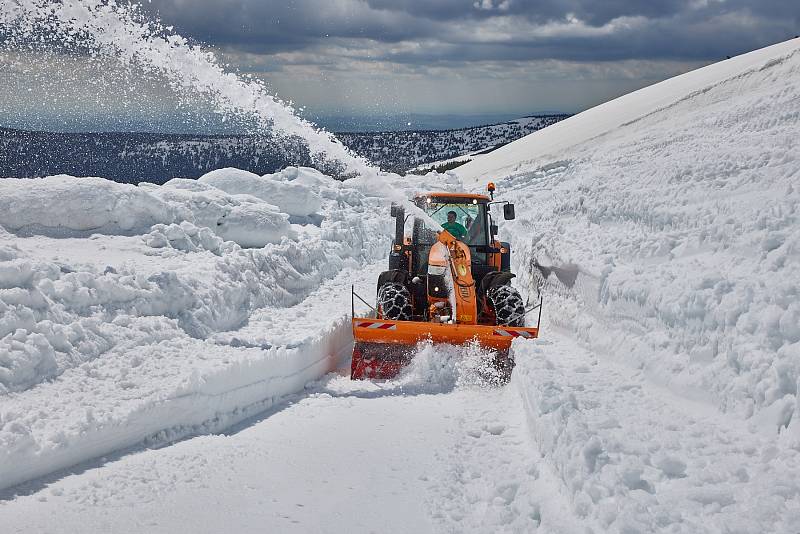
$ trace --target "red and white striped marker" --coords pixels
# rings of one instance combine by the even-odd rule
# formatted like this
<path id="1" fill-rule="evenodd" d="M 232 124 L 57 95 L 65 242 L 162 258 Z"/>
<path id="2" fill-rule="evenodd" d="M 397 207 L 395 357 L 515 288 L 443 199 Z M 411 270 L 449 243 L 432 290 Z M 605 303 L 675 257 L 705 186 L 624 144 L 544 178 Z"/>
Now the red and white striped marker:
<path id="1" fill-rule="evenodd" d="M 397 326 L 393 323 L 387 323 L 368 321 L 357 321 L 355 326 L 359 328 L 378 329 L 391 330 L 395 330 Z"/>
<path id="2" fill-rule="evenodd" d="M 494 334 L 505 337 L 520 337 L 529 339 L 534 337 L 533 333 L 529 331 L 525 330 L 503 329 L 495 329 Z"/>

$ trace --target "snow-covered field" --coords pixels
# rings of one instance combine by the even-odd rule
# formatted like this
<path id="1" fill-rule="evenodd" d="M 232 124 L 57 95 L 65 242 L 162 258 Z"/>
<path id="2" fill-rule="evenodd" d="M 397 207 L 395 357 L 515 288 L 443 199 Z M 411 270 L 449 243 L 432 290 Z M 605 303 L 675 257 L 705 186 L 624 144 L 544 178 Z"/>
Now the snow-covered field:
<path id="1" fill-rule="evenodd" d="M 457 189 L 456 174 L 419 177 L 365 176 L 340 183 L 304 168 L 261 177 L 232 170 L 216 171 L 200 180 L 134 187 L 72 177 L 0 181 L 0 402 L 0 521 L 4 532 L 145 531 L 427 532 L 796 532 L 800 519 L 800 307 L 799 151 L 800 41 L 794 40 L 667 81 L 564 121 L 458 169 L 468 189 L 490 175 L 504 199 L 516 202 L 517 221 L 501 223 L 501 235 L 514 245 L 513 267 L 524 296 L 546 295 L 542 340 L 515 342 L 518 365 L 508 387 L 488 388 L 473 373 L 474 349 L 421 347 L 413 365 L 396 381 L 351 383 L 346 376 L 350 284 L 371 295 L 391 234 L 388 203 L 419 189 Z"/>

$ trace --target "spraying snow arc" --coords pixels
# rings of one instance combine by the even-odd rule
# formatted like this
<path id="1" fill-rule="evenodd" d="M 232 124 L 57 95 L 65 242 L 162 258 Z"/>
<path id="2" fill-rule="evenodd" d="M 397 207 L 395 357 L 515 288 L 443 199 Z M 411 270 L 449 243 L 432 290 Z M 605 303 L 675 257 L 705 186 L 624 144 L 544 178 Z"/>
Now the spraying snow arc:
<path id="1" fill-rule="evenodd" d="M 317 166 L 326 172 L 341 176 L 362 174 L 371 167 L 365 160 L 353 154 L 332 135 L 296 115 L 292 107 L 270 95 L 263 83 L 228 72 L 211 51 L 191 43 L 168 27 L 147 17 L 138 3 L 121 4 L 111 0 L 65 0 L 58 2 L 43 0 L 12 0 L 0 3 L 0 34 L 4 35 L 3 47 L 8 51 L 41 49 L 43 45 L 60 53 L 85 55 L 91 58 L 112 58 L 128 69 L 139 69 L 165 78 L 173 91 L 188 104 L 199 95 L 209 99 L 217 112 L 230 117 L 246 117 L 259 129 L 270 129 L 286 136 L 298 136 L 307 143 Z"/>

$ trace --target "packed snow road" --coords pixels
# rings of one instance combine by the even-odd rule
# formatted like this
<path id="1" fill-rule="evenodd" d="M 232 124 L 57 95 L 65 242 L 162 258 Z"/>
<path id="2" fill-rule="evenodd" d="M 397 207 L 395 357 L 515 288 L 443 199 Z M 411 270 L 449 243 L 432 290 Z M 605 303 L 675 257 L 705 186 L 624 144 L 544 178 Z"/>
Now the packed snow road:
<path id="1" fill-rule="evenodd" d="M 790 532 L 800 519 L 800 497 L 795 482 L 800 473 L 800 453 L 774 447 L 772 440 L 731 418 L 721 418 L 713 407 L 687 400 L 651 383 L 643 373 L 602 360 L 563 334 L 551 332 L 545 339 L 517 343 L 518 367 L 508 386 L 486 384 L 477 349 L 421 346 L 413 363 L 397 380 L 352 382 L 344 369 L 306 385 L 304 392 L 287 398 L 267 411 L 220 434 L 194 437 L 159 449 L 132 451 L 30 485 L 26 493 L 0 503 L 4 532 L 173 532 L 184 528 L 194 532 L 249 532 L 273 529 L 283 532 L 758 532 Z"/>
<path id="2" fill-rule="evenodd" d="M 503 388 L 484 385 L 475 369 L 465 364 L 462 349 L 423 347 L 411 369 L 397 380 L 382 382 L 352 382 L 345 373 L 333 373 L 307 386 L 306 392 L 223 434 L 192 438 L 158 450 L 142 450 L 49 482 L 29 494 L 0 505 L 4 532 L 173 532 L 185 529 L 194 532 L 250 532 L 268 530 L 284 532 L 339 532 L 532 531 L 543 525 L 547 531 L 572 532 L 566 500 L 559 497 L 558 486 L 542 465 L 528 432 L 520 399 L 511 386 Z"/>

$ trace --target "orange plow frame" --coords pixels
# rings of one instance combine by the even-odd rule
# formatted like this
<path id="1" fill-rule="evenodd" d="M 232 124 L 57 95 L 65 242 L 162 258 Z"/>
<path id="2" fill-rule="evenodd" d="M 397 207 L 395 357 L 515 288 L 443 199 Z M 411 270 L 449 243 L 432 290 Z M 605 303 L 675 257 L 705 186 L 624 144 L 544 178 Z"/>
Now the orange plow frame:
<path id="1" fill-rule="evenodd" d="M 482 325 L 447 324 L 413 321 L 398 321 L 363 318 L 352 318 L 353 335 L 356 342 L 387 343 L 393 344 L 414 345 L 421 341 L 430 340 L 435 343 L 442 343 L 460 345 L 476 340 L 481 346 L 497 350 L 505 350 L 509 349 L 514 338 L 518 337 L 527 338 L 538 338 L 538 328 Z"/>
<path id="2" fill-rule="evenodd" d="M 354 300 L 352 306 L 352 331 L 354 339 L 353 358 L 351 368 L 351 378 L 393 378 L 410 360 L 415 346 L 420 342 L 429 340 L 434 343 L 461 345 L 476 341 L 481 346 L 507 355 L 514 338 L 538 338 L 539 327 L 519 327 L 484 325 L 434 323 L 430 322 L 385 320 L 367 317 L 355 317 Z M 375 310 L 353 291 L 353 297 L 357 298 Z M 541 314 L 541 300 L 537 306 Z"/>

